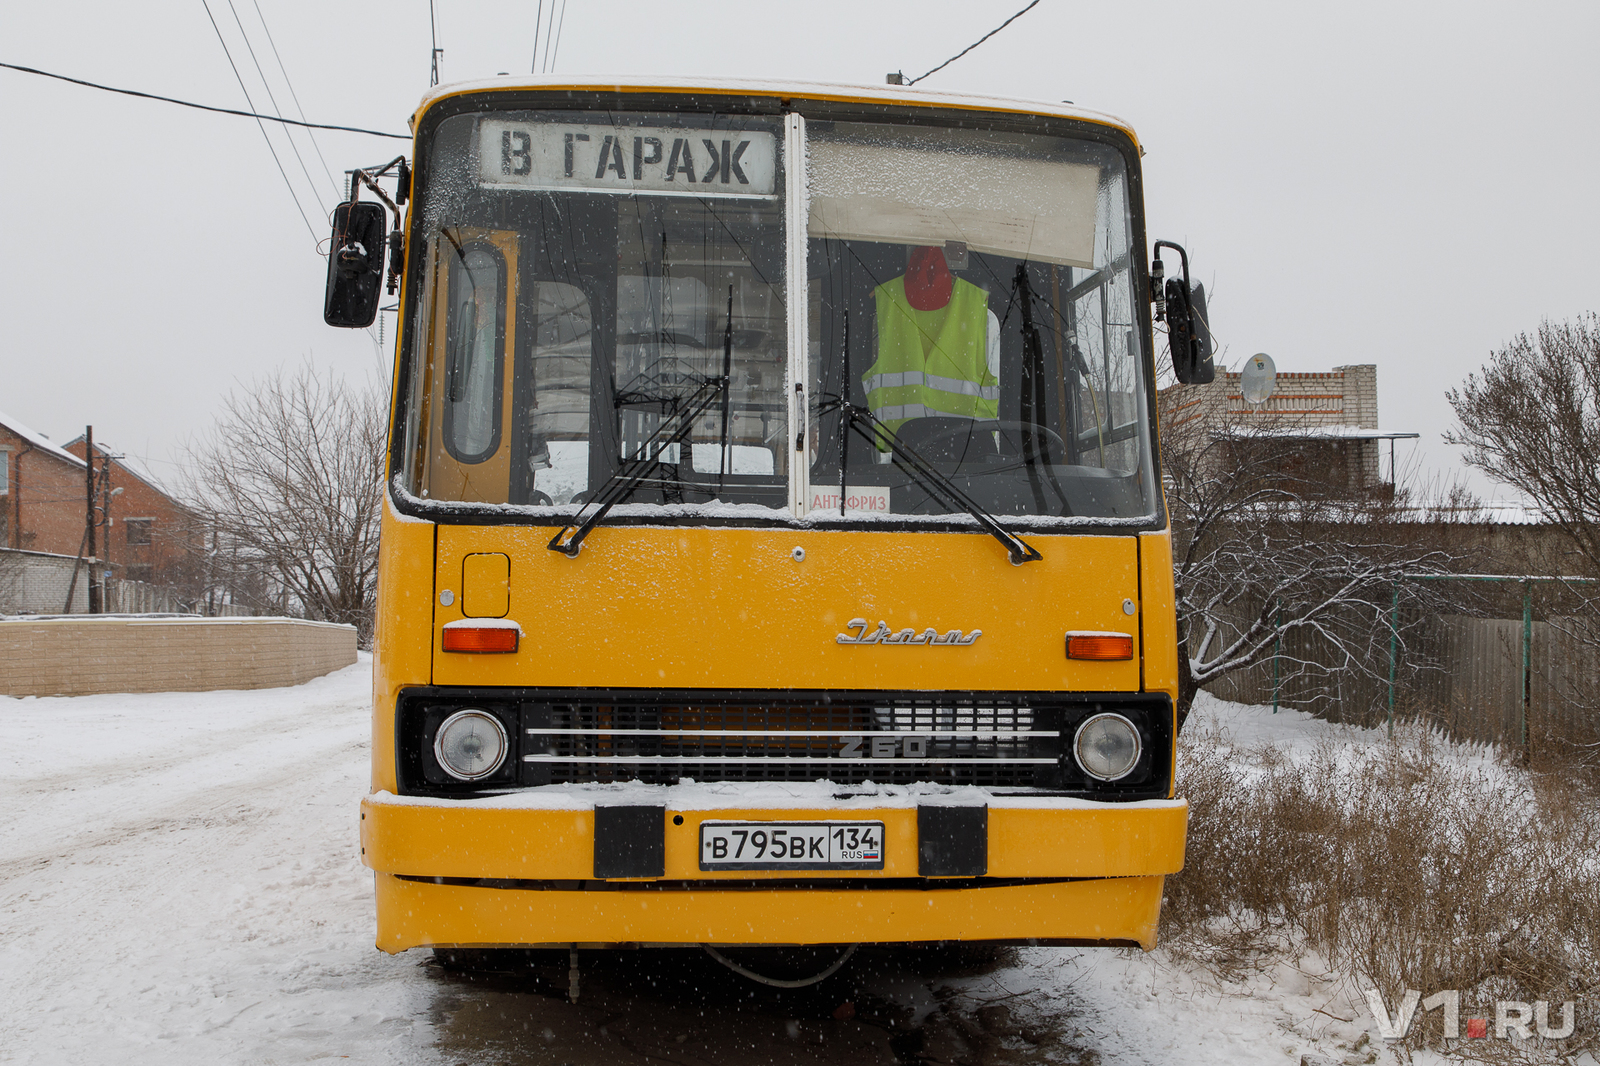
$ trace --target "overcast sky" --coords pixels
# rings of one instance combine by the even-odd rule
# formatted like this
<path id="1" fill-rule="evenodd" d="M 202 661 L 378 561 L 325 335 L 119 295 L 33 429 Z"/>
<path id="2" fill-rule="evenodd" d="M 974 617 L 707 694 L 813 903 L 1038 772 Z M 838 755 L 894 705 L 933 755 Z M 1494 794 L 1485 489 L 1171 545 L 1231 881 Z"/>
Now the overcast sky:
<path id="1" fill-rule="evenodd" d="M 1591 0 L 1522 4 L 1079 2 L 1046 0 L 997 37 L 924 83 L 925 87 L 1074 102 L 1128 119 L 1144 143 L 1150 236 L 1184 242 L 1211 295 L 1211 315 L 1231 367 L 1264 350 L 1283 372 L 1377 363 L 1382 429 L 1422 432 L 1413 466 L 1450 472 L 1457 458 L 1438 438 L 1452 423 L 1444 392 L 1517 333 L 1600 307 L 1589 259 L 1600 244 L 1600 62 L 1600 5 Z M 342 170 L 392 159 L 405 143 L 334 132 L 295 138 L 305 170 L 278 129 L 269 131 L 300 204 L 290 195 L 255 122 L 121 97 L 0 69 L 0 212 L 6 239 L 0 266 L 0 409 L 62 443 L 93 423 L 97 439 L 144 460 L 157 477 L 175 482 L 183 444 L 208 426 L 220 395 L 305 359 L 350 377 L 387 372 L 393 315 L 380 358 L 375 336 L 321 324 L 324 261 L 316 251 Z M 567 0 L 555 70 L 799 78 L 880 84 L 889 70 L 920 75 L 1021 8 L 1023 0 L 812 0 L 808 3 Z M 282 111 L 295 114 L 289 84 L 309 120 L 400 132 L 429 80 L 430 23 L 427 1 L 208 0 L 258 111 L 272 108 L 240 31 L 241 22 Z M 244 107 L 244 96 L 201 0 L 0 5 L 0 60 L 219 106 Z M 538 2 L 435 0 L 442 81 L 531 69 Z"/>

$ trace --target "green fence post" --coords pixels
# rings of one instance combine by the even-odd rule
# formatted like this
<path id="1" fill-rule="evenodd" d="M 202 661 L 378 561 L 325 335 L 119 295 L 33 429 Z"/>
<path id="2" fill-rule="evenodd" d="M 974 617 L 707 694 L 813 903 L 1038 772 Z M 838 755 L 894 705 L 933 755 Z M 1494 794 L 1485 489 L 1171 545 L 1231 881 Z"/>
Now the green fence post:
<path id="1" fill-rule="evenodd" d="M 1280 663 L 1282 639 L 1281 622 L 1281 597 L 1275 601 L 1275 627 L 1276 631 L 1273 664 L 1273 714 L 1278 713 L 1280 698 Z"/>
<path id="2" fill-rule="evenodd" d="M 1523 628 L 1521 650 L 1522 676 L 1522 691 L 1519 712 L 1519 742 L 1526 756 L 1528 745 L 1528 714 L 1531 702 L 1531 629 L 1532 623 L 1531 580 L 1524 579 L 1522 583 L 1523 587 Z"/>
<path id="3" fill-rule="evenodd" d="M 1393 586 L 1390 621 L 1389 668 L 1386 724 L 1387 734 L 1392 740 L 1397 668 L 1397 635 L 1400 593 L 1398 579 Z"/>

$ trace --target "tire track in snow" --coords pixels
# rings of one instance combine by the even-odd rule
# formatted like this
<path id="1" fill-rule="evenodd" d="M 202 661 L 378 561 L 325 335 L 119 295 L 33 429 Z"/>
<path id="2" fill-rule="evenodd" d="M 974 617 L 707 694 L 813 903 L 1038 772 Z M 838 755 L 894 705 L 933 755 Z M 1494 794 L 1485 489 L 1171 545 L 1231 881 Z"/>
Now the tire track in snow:
<path id="1" fill-rule="evenodd" d="M 241 802 L 274 792 L 297 781 L 304 783 L 309 775 L 304 761 L 309 757 L 319 765 L 327 765 L 323 760 L 357 754 L 367 747 L 364 722 L 358 738 L 339 736 L 329 738 L 326 744 L 291 754 L 270 772 L 243 776 L 173 797 L 136 819 L 103 825 L 85 811 L 89 805 L 74 797 L 62 798 L 48 814 L 52 821 L 77 814 L 82 816 L 81 825 L 91 824 L 95 827 L 70 830 L 63 840 L 53 828 L 38 828 L 33 835 L 57 834 L 58 843 L 17 854 L 8 846 L 0 856 L 0 886 L 19 874 L 52 862 L 71 860 L 99 848 L 136 841 L 141 836 L 197 822 L 208 829 L 225 809 L 242 809 Z M 122 780 L 101 785 L 100 792 L 115 793 Z M 280 743 L 282 739 L 257 742 L 268 747 Z M 183 760 L 168 768 L 169 772 L 185 765 Z M 6 812 L 4 816 L 15 820 L 20 816 Z"/>
<path id="2" fill-rule="evenodd" d="M 367 707 L 357 693 L 330 693 L 281 715 L 272 705 L 247 707 L 258 721 L 223 734 L 189 728 L 208 711 L 191 693 L 175 696 L 193 712 L 187 724 L 181 711 L 167 722 L 169 742 L 183 749 L 65 794 L 0 799 L 0 817 L 31 816 L 35 823 L 0 847 L 0 996 L 5 1018 L 0 1060 L 45 1064 L 73 1061 L 172 1066 L 303 1061 L 337 1058 L 366 1062 L 431 1063 L 428 984 L 415 959 L 387 957 L 372 947 L 371 875 L 359 863 L 357 804 L 367 785 Z M 59 743 L 72 735 L 70 704 L 50 737 Z"/>
<path id="3" fill-rule="evenodd" d="M 70 771 L 22 779 L 7 789 L 12 799 L 55 794 L 80 785 L 87 779 L 103 784 L 135 779 L 218 756 L 236 748 L 242 742 L 250 742 L 263 737 L 280 736 L 300 725 L 302 716 L 312 710 L 341 710 L 339 705 L 290 710 L 280 717 L 205 734 L 203 741 L 192 737 L 184 737 L 181 753 L 163 758 L 157 755 L 137 753 L 129 757 L 98 760 Z"/>

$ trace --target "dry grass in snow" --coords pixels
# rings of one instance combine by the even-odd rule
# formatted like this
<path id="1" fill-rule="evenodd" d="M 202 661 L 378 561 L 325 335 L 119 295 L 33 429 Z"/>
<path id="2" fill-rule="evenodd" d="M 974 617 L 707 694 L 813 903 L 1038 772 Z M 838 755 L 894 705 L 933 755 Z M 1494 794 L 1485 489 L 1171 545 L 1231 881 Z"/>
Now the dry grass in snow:
<path id="1" fill-rule="evenodd" d="M 1353 985 L 1344 1001 L 1360 1003 L 1365 988 L 1377 987 L 1388 1004 L 1398 1004 L 1404 990 L 1461 990 L 1461 1017 L 1494 1017 L 1495 1000 L 1550 1001 L 1554 1025 L 1564 1001 L 1576 1001 L 1577 1031 L 1566 1040 L 1525 1043 L 1464 1039 L 1444 1041 L 1440 1011 L 1421 1012 L 1401 1054 L 1427 1049 L 1482 1059 L 1561 1060 L 1600 1047 L 1600 804 L 1594 794 L 1561 773 L 1535 775 L 1496 759 L 1488 749 L 1459 746 L 1421 729 L 1397 727 L 1392 740 L 1382 732 L 1326 727 L 1261 740 L 1261 728 L 1218 701 L 1208 701 L 1213 713 L 1198 715 L 1184 735 L 1178 781 L 1191 806 L 1186 870 L 1169 880 L 1162 935 L 1173 957 L 1204 963 L 1220 976 L 1241 978 L 1314 953 Z"/>

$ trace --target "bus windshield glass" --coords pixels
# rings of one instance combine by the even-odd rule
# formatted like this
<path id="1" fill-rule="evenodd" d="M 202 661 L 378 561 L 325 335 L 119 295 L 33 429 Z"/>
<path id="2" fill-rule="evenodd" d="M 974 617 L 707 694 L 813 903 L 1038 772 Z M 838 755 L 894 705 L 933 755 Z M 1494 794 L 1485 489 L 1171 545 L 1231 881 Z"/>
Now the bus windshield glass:
<path id="1" fill-rule="evenodd" d="M 654 460 L 627 503 L 665 505 L 739 504 L 788 509 L 785 300 L 780 122 L 702 115 L 501 112 L 446 119 L 435 136 L 421 226 L 428 283 L 412 344 L 425 356 L 413 360 L 405 477 L 414 495 L 437 500 L 553 506 L 581 505 L 629 459 Z"/>
<path id="2" fill-rule="evenodd" d="M 888 521 L 968 524 L 974 511 L 1036 527 L 1063 519 L 1146 524 L 1158 513 L 1142 310 L 1134 301 L 1134 223 L 1125 157 L 1110 142 L 975 124 L 797 119 L 745 114 L 490 109 L 446 118 L 434 128 L 418 186 L 410 257 L 423 279 L 409 323 L 402 480 L 410 496 L 439 503 L 549 508 L 569 516 L 616 484 L 632 485 L 613 514 L 870 524 Z"/>
<path id="3" fill-rule="evenodd" d="M 842 122 L 812 125 L 808 140 L 808 255 L 812 401 L 810 494 L 813 509 L 943 515 L 957 509 L 938 485 L 913 477 L 908 452 L 993 515 L 1131 518 L 1155 513 L 1148 407 L 1131 273 L 1131 222 L 1125 166 L 1116 150 L 1076 139 L 983 130 Z"/>

